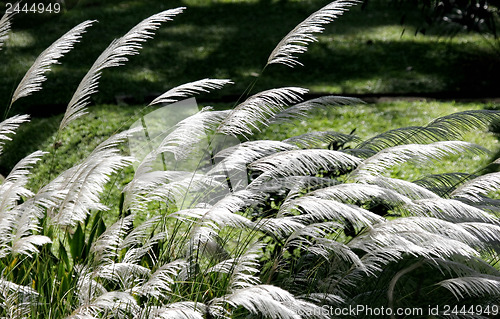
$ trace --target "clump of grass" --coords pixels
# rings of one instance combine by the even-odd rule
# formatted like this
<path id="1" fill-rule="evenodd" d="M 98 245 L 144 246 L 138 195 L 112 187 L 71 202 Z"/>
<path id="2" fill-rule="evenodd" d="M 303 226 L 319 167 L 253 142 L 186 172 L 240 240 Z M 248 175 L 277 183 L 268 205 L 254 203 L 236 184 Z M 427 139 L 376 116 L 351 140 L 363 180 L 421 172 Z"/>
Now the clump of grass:
<path id="1" fill-rule="evenodd" d="M 498 200 L 490 195 L 500 187 L 499 173 L 480 175 L 481 171 L 429 175 L 413 181 L 388 175 L 391 169 L 410 162 L 433 167 L 435 162 L 454 154 L 487 154 L 486 148 L 461 140 L 466 132 L 486 129 L 500 118 L 500 111 L 470 110 L 442 116 L 424 124 L 392 129 L 368 138 L 345 132 L 315 131 L 283 139 L 247 140 L 257 130 L 299 119 L 306 123 L 311 111 L 362 104 L 357 98 L 329 96 L 303 101 L 306 89 L 295 87 L 270 89 L 251 95 L 251 86 L 232 110 L 215 110 L 205 107 L 158 134 L 152 133 L 160 124 L 147 121 L 160 118 L 156 112 L 138 118 L 137 125 L 112 136 L 96 146 L 86 158 L 56 175 L 50 170 L 37 190 L 29 190 L 28 182 L 34 166 L 44 155 L 52 159 L 51 169 L 55 167 L 56 143 L 46 152 L 36 151 L 18 162 L 0 186 L 0 305 L 2 317 L 106 318 L 199 318 L 255 316 L 272 318 L 331 317 L 372 317 L 368 311 L 347 312 L 343 309 L 384 309 L 387 317 L 396 317 L 396 309 L 445 309 L 444 305 L 462 310 L 465 317 L 496 315 L 500 287 L 500 275 L 497 268 L 499 235 Z M 112 42 L 84 77 L 58 127 L 58 136 L 86 114 L 89 97 L 97 91 L 101 70 L 124 63 L 159 26 L 182 12 L 183 8 L 167 10 L 142 21 L 124 36 Z M 338 0 L 315 12 L 290 32 L 270 55 L 265 70 L 275 64 L 294 65 L 323 27 L 358 2 Z M 229 80 L 204 79 L 169 90 L 159 100 L 169 102 L 223 87 Z M 30 95 L 39 89 L 50 66 L 45 64 L 30 70 L 18 91 Z M 111 192 L 112 201 L 104 202 L 104 186 L 134 164 L 135 171 L 118 196 Z M 17 115 L 0 122 L 1 147 L 29 117 Z M 126 141 L 139 141 L 142 156 L 125 155 L 120 148 Z M 422 313 L 418 316 L 436 315 L 447 317 L 447 313 Z M 114 204 L 117 215 L 106 216 Z"/>

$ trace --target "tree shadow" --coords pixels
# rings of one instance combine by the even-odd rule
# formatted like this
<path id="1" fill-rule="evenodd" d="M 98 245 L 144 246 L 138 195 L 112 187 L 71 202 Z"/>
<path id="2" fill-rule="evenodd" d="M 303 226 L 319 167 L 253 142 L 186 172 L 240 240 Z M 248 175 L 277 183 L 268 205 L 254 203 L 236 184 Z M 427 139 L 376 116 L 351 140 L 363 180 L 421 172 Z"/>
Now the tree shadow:
<path id="1" fill-rule="evenodd" d="M 228 96 L 239 96 L 255 81 L 277 43 L 295 26 L 309 15 L 329 2 L 320 0 L 302 1 L 286 1 L 268 0 L 206 3 L 192 0 L 172 0 L 167 4 L 159 1 L 123 1 L 113 0 L 105 3 L 94 1 L 79 1 L 73 9 L 38 26 L 25 26 L 19 21 L 14 28 L 17 33 L 30 35 L 36 41 L 23 45 L 12 46 L 0 52 L 3 60 L 15 59 L 26 63 L 7 63 L 1 70 L 6 76 L 0 78 L 0 106 L 8 105 L 9 96 L 31 61 L 53 41 L 72 27 L 87 19 L 98 19 L 99 23 L 90 28 L 76 48 L 61 60 L 62 64 L 50 73 L 42 91 L 15 103 L 12 113 L 29 113 L 38 116 L 46 116 L 63 112 L 79 82 L 93 62 L 114 38 L 121 36 L 142 19 L 162 10 L 187 5 L 186 11 L 160 28 L 155 38 L 144 44 L 140 56 L 134 57 L 124 66 L 103 71 L 98 93 L 91 98 L 94 103 L 116 103 L 122 96 L 130 103 L 145 104 L 156 94 L 161 93 L 177 85 L 207 77 L 232 79 L 236 84 L 209 96 L 214 102 Z M 425 94 L 439 91 L 467 95 L 496 94 L 495 75 L 499 70 L 499 57 L 484 48 L 447 41 L 425 42 L 406 37 L 396 41 L 381 41 L 360 37 L 365 31 L 376 32 L 378 27 L 399 25 L 400 12 L 381 3 L 367 10 L 355 7 L 328 27 L 320 42 L 311 45 L 309 51 L 299 58 L 306 66 L 292 69 L 279 65 L 270 66 L 255 85 L 253 92 L 274 87 L 294 85 L 313 89 L 316 93 L 368 94 L 372 93 Z M 406 22 L 417 21 L 417 17 L 408 17 Z"/>

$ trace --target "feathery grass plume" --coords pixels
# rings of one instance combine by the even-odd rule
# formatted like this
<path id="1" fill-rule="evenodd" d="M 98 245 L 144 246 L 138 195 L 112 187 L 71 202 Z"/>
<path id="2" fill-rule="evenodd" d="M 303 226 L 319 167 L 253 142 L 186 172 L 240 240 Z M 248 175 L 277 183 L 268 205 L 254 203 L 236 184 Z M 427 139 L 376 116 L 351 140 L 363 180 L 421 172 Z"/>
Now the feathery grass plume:
<path id="1" fill-rule="evenodd" d="M 283 111 L 285 107 L 292 103 L 296 103 L 302 100 L 302 95 L 306 94 L 308 90 L 296 87 L 286 87 L 268 90 L 261 92 L 249 97 L 243 102 L 236 106 L 216 130 L 217 133 L 231 135 L 236 137 L 239 135 L 252 135 L 252 129 L 258 129 L 258 125 L 267 125 L 269 118 L 273 116 L 278 112 Z"/>
<path id="2" fill-rule="evenodd" d="M 14 10 L 9 11 L 11 12 L 5 12 L 1 19 L 0 20 L 0 51 L 2 48 L 4 43 L 8 38 L 8 34 L 11 28 L 11 21 L 13 17 L 17 12 Z M 14 9 L 19 3 L 19 1 L 15 3 L 13 5 Z"/>
<path id="3" fill-rule="evenodd" d="M 208 307 L 204 304 L 200 302 L 182 301 L 184 302 L 178 302 L 170 303 L 164 306 L 150 306 L 143 309 L 141 313 L 137 318 L 143 319 L 147 319 L 151 318 L 158 319 L 203 319 L 207 317 Z M 223 312 L 222 308 L 220 312 Z"/>
<path id="4" fill-rule="evenodd" d="M 413 181 L 413 183 L 424 187 L 437 194 L 442 197 L 446 197 L 460 185 L 468 181 L 477 177 L 473 174 L 461 173 L 456 172 L 454 173 L 432 174 L 419 179 L 420 180 Z"/>
<path id="5" fill-rule="evenodd" d="M 107 292 L 106 288 L 100 283 L 96 281 L 93 275 L 93 271 L 89 265 L 84 265 L 78 264 L 74 266 L 77 281 L 74 293 L 77 296 L 78 300 L 77 306 L 80 307 L 89 304 L 94 298 Z M 79 309 L 77 308 L 73 313 L 78 313 Z"/>
<path id="6" fill-rule="evenodd" d="M 105 184 L 110 180 L 110 176 L 121 169 L 130 165 L 135 160 L 132 157 L 120 155 L 116 146 L 126 140 L 135 130 L 129 130 L 115 135 L 98 145 L 90 155 L 81 163 L 65 171 L 43 188 L 45 190 L 66 190 L 66 197 L 59 203 L 58 207 L 49 211 L 52 223 L 61 226 L 73 226 L 77 223 L 83 221 L 91 209 L 100 210 L 108 210 L 108 207 L 100 203 L 99 195 L 104 189 Z"/>
<path id="7" fill-rule="evenodd" d="M 309 253 L 320 256 L 326 260 L 332 262 L 333 260 L 332 256 L 337 256 L 344 261 L 354 265 L 359 268 L 365 268 L 361 260 L 349 247 L 342 243 L 328 238 L 328 235 L 335 233 L 339 230 L 343 230 L 343 226 L 341 224 L 334 222 L 324 222 L 322 223 L 315 223 L 294 231 L 286 240 L 284 246 L 285 248 L 292 247 L 290 248 L 299 247 Z"/>
<path id="8" fill-rule="evenodd" d="M 46 153 L 41 151 L 36 151 L 18 162 L 9 175 L 8 175 L 0 186 L 0 212 L 6 212 L 16 206 L 16 202 L 22 198 L 23 196 L 27 198 L 33 196 L 33 193 L 27 189 L 25 187 L 28 182 L 30 170 L 41 158 Z"/>
<path id="9" fill-rule="evenodd" d="M 16 132 L 15 131 L 21 124 L 29 121 L 29 115 L 16 115 L 6 119 L 0 123 L 0 154 L 2 153 L 4 144 L 5 144 L 5 141 L 9 141 L 12 139 L 7 135 L 13 134 Z"/>
<path id="10" fill-rule="evenodd" d="M 228 147 L 215 154 L 214 158 L 220 161 L 206 174 L 219 174 L 228 171 L 247 170 L 246 166 L 260 158 L 276 153 L 284 151 L 297 149 L 296 146 L 281 142 L 268 140 L 260 140 L 258 141 L 248 141 L 234 146 Z"/>
<path id="11" fill-rule="evenodd" d="M 167 152 L 173 153 L 177 161 L 185 160 L 191 151 L 193 151 L 193 146 L 203 138 L 206 138 L 208 134 L 217 128 L 220 124 L 230 113 L 230 111 L 211 111 L 212 107 L 205 107 L 197 113 L 187 118 L 176 124 L 172 132 L 165 137 L 155 152 L 159 154 Z"/>
<path id="12" fill-rule="evenodd" d="M 365 102 L 357 98 L 355 98 L 340 96 L 324 96 L 321 97 L 305 101 L 295 105 L 291 106 L 276 114 L 269 119 L 269 124 L 280 124 L 289 122 L 296 119 L 306 119 L 308 115 L 308 112 L 318 109 L 324 109 L 335 106 L 351 105 L 358 104 L 362 104 Z"/>
<path id="13" fill-rule="evenodd" d="M 280 210 L 278 216 L 294 215 L 294 210 L 298 210 L 302 213 L 296 218 L 307 224 L 315 222 L 320 222 L 325 220 L 332 221 L 339 221 L 348 220 L 351 224 L 360 228 L 369 227 L 377 223 L 383 222 L 385 219 L 363 208 L 353 205 L 344 204 L 340 202 L 332 200 L 326 200 L 309 196 L 303 196 L 291 202 L 287 205 L 286 210 Z"/>
<path id="14" fill-rule="evenodd" d="M 321 170 L 333 171 L 338 170 L 340 171 L 354 168 L 362 162 L 359 158 L 339 151 L 316 149 L 309 149 L 305 150 L 294 150 L 276 153 L 262 158 L 250 164 L 249 168 L 263 172 L 260 176 L 253 181 L 252 184 L 257 184 L 270 178 L 283 177 L 297 175 L 312 175 Z"/>
<path id="15" fill-rule="evenodd" d="M 357 146 L 357 148 L 369 149 L 377 151 L 387 148 L 410 143 L 423 144 L 440 141 L 456 139 L 460 139 L 466 131 L 486 129 L 500 119 L 500 111 L 486 110 L 472 110 L 452 114 L 435 119 L 426 126 L 413 126 L 394 129 L 384 132 L 364 141 Z"/>
<path id="16" fill-rule="evenodd" d="M 479 252 L 473 247 L 480 247 L 482 244 L 479 238 L 469 232 L 459 224 L 455 224 L 437 219 L 428 217 L 411 217 L 397 219 L 377 224 L 368 231 L 356 237 L 349 243 L 349 247 L 354 248 L 361 249 L 367 252 L 378 252 L 379 248 L 384 247 L 388 250 L 394 250 L 393 254 L 388 254 L 389 258 L 387 258 L 382 255 L 378 256 L 382 264 L 393 261 L 395 256 L 399 256 L 396 260 L 402 258 L 402 254 L 406 254 L 427 259 L 436 258 L 452 259 L 457 255 L 469 258 L 478 258 Z"/>
<path id="17" fill-rule="evenodd" d="M 227 259 L 208 269 L 206 273 L 215 272 L 230 275 L 229 286 L 229 290 L 235 290 L 250 287 L 261 283 L 257 275 L 259 271 L 258 267 L 259 265 L 259 259 L 262 257 L 260 252 L 263 248 L 263 244 L 256 244 L 248 249 L 245 253 L 235 258 Z"/>
<path id="18" fill-rule="evenodd" d="M 477 203 L 482 201 L 484 197 L 490 193 L 499 189 L 500 187 L 500 173 L 496 172 L 480 176 L 468 181 L 455 189 L 454 191 L 449 194 L 451 198 L 461 199 L 465 199 Z"/>
<path id="19" fill-rule="evenodd" d="M 153 31 L 157 30 L 162 22 L 172 21 L 173 17 L 183 12 L 185 8 L 181 7 L 164 11 L 147 18 L 138 24 L 122 37 L 114 40 L 100 55 L 80 83 L 67 107 L 66 111 L 59 128 L 61 130 L 65 127 L 72 121 L 84 115 L 86 106 L 90 103 L 90 96 L 98 91 L 98 82 L 104 69 L 122 65 L 128 60 L 127 56 L 138 54 L 142 47 L 141 43 L 152 37 Z"/>
<path id="20" fill-rule="evenodd" d="M 434 217 L 444 220 L 457 223 L 472 222 L 476 222 L 493 223 L 498 224 L 500 221 L 493 215 L 483 210 L 454 199 L 448 199 L 439 198 L 435 199 L 424 199 L 416 200 L 411 204 L 408 207 L 411 213 L 417 215 L 422 215 Z"/>
<path id="21" fill-rule="evenodd" d="M 454 278 L 441 281 L 437 285 L 444 287 L 452 293 L 457 300 L 461 300 L 467 297 L 478 297 L 491 300 L 493 302 L 500 294 L 500 277 L 496 276 L 487 276 L 483 275 L 481 276 L 474 276 Z"/>
<path id="22" fill-rule="evenodd" d="M 45 198 L 36 196 L 29 190 L 26 187 L 29 178 L 30 170 L 40 159 L 44 152 L 37 151 L 21 160 L 12 170 L 0 186 L 0 257 L 4 257 L 10 254 L 24 254 L 30 256 L 39 250 L 35 247 L 51 242 L 49 238 L 39 235 L 33 235 L 39 232 L 39 219 L 42 218 L 44 209 L 50 207 L 50 201 Z M 23 203 L 19 204 L 22 199 Z"/>
<path id="23" fill-rule="evenodd" d="M 426 126 L 429 128 L 436 128 L 446 133 L 447 139 L 458 139 L 462 137 L 464 133 L 473 130 L 484 130 L 489 128 L 494 123 L 500 121 L 500 111 L 492 110 L 470 110 L 451 114 L 436 119 Z"/>
<path id="24" fill-rule="evenodd" d="M 234 308 L 243 307 L 253 315 L 261 315 L 267 318 L 280 319 L 300 319 L 302 311 L 307 312 L 297 307 L 291 306 L 300 304 L 309 308 L 317 310 L 315 306 L 306 302 L 295 298 L 292 294 L 285 290 L 275 286 L 269 285 L 255 285 L 250 287 L 238 289 L 220 298 L 216 298 L 212 300 L 211 307 L 216 306 L 221 306 L 227 304 Z M 309 311 L 313 316 L 323 318 L 323 312 L 319 311 Z M 219 316 L 222 314 L 216 314 Z"/>
<path id="25" fill-rule="evenodd" d="M 159 104 L 164 103 L 173 103 L 179 101 L 180 98 L 186 98 L 196 94 L 199 94 L 204 92 L 207 93 L 211 90 L 217 89 L 221 89 L 224 85 L 229 84 L 233 84 L 232 80 L 224 79 L 211 79 L 208 78 L 184 84 L 171 89 L 153 100 L 149 105 Z"/>
<path id="26" fill-rule="evenodd" d="M 283 38 L 269 56 L 267 65 L 277 63 L 283 64 L 292 67 L 296 65 L 302 65 L 294 54 L 300 54 L 307 51 L 307 46 L 309 43 L 317 41 L 316 37 L 313 35 L 316 33 L 322 33 L 324 30 L 323 26 L 331 22 L 336 18 L 344 13 L 350 7 L 359 3 L 359 1 L 353 0 L 338 0 L 329 4 L 312 14 L 306 19 L 298 25 Z"/>
<path id="27" fill-rule="evenodd" d="M 99 237 L 96 241 L 93 242 L 90 251 L 94 257 L 93 261 L 95 265 L 104 264 L 112 262 L 114 258 L 118 256 L 118 252 L 117 251 L 122 244 L 127 231 L 132 227 L 134 216 L 130 215 L 120 219 L 112 225 L 108 227 Z"/>
<path id="28" fill-rule="evenodd" d="M 5 280 L 0 276 L 0 309 L 3 309 L 6 316 L 5 318 L 25 318 L 29 315 L 34 303 L 36 303 L 39 295 L 35 290 L 27 286 L 24 286 Z"/>
<path id="29" fill-rule="evenodd" d="M 117 286 L 119 291 L 126 291 L 132 289 L 136 285 L 144 281 L 150 274 L 150 270 L 143 266 L 134 263 L 122 262 L 111 262 L 100 265 L 93 270 L 93 278 L 98 279 L 103 279 L 107 283 L 111 283 Z"/>
<path id="30" fill-rule="evenodd" d="M 189 264 L 184 260 L 178 259 L 174 261 L 163 265 L 157 268 L 149 277 L 146 281 L 132 288 L 131 291 L 135 294 L 151 297 L 157 299 L 167 299 L 172 290 L 171 286 L 173 285 L 181 272 L 188 268 Z"/>
<path id="31" fill-rule="evenodd" d="M 72 29 L 57 40 L 40 54 L 20 82 L 15 91 L 11 100 L 11 104 L 14 103 L 17 99 L 28 96 L 42 89 L 42 83 L 47 79 L 43 74 L 50 71 L 51 65 L 59 63 L 58 59 L 62 57 L 72 49 L 75 43 L 79 42 L 83 33 L 85 33 L 87 28 L 92 25 L 95 21 L 87 20 Z"/>
<path id="32" fill-rule="evenodd" d="M 488 151 L 482 147 L 471 143 L 459 141 L 444 141 L 430 144 L 410 144 L 397 146 L 385 149 L 365 160 L 350 174 L 349 178 L 359 181 L 368 180 L 374 176 L 380 175 L 385 171 L 394 166 L 408 161 L 419 162 L 425 162 L 432 159 L 437 160 L 449 155 L 456 154 L 466 151 L 474 153 L 483 153 Z"/>
<path id="33" fill-rule="evenodd" d="M 415 183 L 399 179 L 381 176 L 376 177 L 367 179 L 366 182 L 373 185 L 377 185 L 397 192 L 414 200 L 418 199 L 431 198 L 440 198 L 437 194 Z"/>
<path id="34" fill-rule="evenodd" d="M 412 200 L 396 191 L 379 186 L 373 185 L 354 183 L 342 183 L 344 184 L 334 185 L 329 187 L 323 188 L 307 193 L 306 196 L 311 196 L 326 199 L 331 199 L 345 203 L 347 202 L 356 203 L 369 201 L 375 199 L 395 205 L 400 206 L 412 204 Z"/>
<path id="35" fill-rule="evenodd" d="M 91 316 L 99 318 L 130 318 L 139 313 L 140 313 L 140 308 L 137 303 L 137 302 L 133 296 L 126 292 L 116 291 L 112 291 L 110 292 L 106 292 L 94 299 L 90 301 L 90 303 L 82 305 L 74 312 L 73 316 L 79 315 L 82 316 Z"/>

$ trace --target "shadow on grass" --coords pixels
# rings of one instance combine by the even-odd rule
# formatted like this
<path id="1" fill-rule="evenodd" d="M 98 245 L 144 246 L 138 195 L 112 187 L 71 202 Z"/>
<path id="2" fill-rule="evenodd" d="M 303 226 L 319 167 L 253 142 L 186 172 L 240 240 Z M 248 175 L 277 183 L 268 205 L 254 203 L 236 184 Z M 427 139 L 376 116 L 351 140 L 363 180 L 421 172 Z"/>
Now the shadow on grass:
<path id="1" fill-rule="evenodd" d="M 236 84 L 210 96 L 214 100 L 227 96 L 239 95 L 252 83 L 266 62 L 269 54 L 284 35 L 311 13 L 329 2 L 320 0 L 302 1 L 258 1 L 220 2 L 201 0 L 147 1 L 128 1 L 79 1 L 74 8 L 59 16 L 29 23 L 31 16 L 21 16 L 16 21 L 12 44 L 0 53 L 5 63 L 0 68 L 0 73 L 5 75 L 0 78 L 0 106 L 5 107 L 13 90 L 36 56 L 67 30 L 86 19 L 98 19 L 99 23 L 90 28 L 76 48 L 61 60 L 62 64 L 49 74 L 43 91 L 15 103 L 12 113 L 29 113 L 35 116 L 46 116 L 63 112 L 79 82 L 93 62 L 114 38 L 121 36 L 141 20 L 159 11 L 186 5 L 187 11 L 161 27 L 154 39 L 146 42 L 140 56 L 131 58 L 125 66 L 104 71 L 98 94 L 93 96 L 93 103 L 115 103 L 119 96 L 138 104 L 147 103 L 153 94 L 159 94 L 174 86 L 207 77 L 232 79 Z M 306 66 L 292 69 L 279 65 L 270 66 L 259 80 L 254 91 L 290 85 L 307 87 L 318 93 L 357 94 L 375 93 L 423 94 L 437 92 L 464 95 L 479 95 L 498 94 L 495 76 L 500 69 L 498 56 L 486 47 L 471 43 L 432 40 L 418 41 L 410 36 L 397 40 L 375 40 L 360 35 L 384 26 L 398 26 L 401 13 L 397 8 L 374 3 L 368 10 L 362 11 L 360 7 L 355 7 L 331 25 L 319 43 L 311 45 L 309 52 L 299 58 Z M 418 20 L 415 16 L 406 19 L 409 24 Z M 8 61 L 24 61 L 16 64 Z"/>

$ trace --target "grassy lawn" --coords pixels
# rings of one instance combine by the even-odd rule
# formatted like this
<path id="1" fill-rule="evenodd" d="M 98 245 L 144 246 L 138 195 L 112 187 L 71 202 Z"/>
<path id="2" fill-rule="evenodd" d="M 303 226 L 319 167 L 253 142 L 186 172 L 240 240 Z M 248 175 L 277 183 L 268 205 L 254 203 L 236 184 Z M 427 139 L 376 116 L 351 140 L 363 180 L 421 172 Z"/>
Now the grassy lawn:
<path id="1" fill-rule="evenodd" d="M 173 21 L 162 26 L 155 37 L 145 44 L 140 56 L 132 57 L 125 66 L 104 72 L 100 84 L 100 92 L 93 96 L 93 102 L 97 104 L 123 102 L 133 104 L 144 104 L 153 97 L 177 85 L 207 77 L 232 79 L 236 84 L 210 96 L 213 101 L 238 95 L 253 83 L 265 64 L 270 53 L 282 37 L 298 23 L 330 1 L 318 0 L 299 1 L 251 0 L 228 1 L 182 0 L 106 1 L 81 0 L 68 3 L 68 9 L 57 15 L 18 15 L 14 21 L 14 30 L 4 49 L 0 53 L 1 60 L 10 62 L 0 64 L 0 105 L 4 108 L 17 84 L 38 54 L 60 36 L 77 24 L 87 19 L 95 19 L 100 21 L 88 30 L 81 42 L 49 74 L 43 92 L 15 103 L 12 113 L 27 113 L 37 116 L 49 116 L 63 112 L 80 80 L 96 58 L 114 38 L 121 36 L 141 20 L 159 11 L 185 5 L 188 9 Z M 455 97 L 497 95 L 496 74 L 500 72 L 499 54 L 490 45 L 499 45 L 494 39 L 474 34 L 460 34 L 452 39 L 428 32 L 426 36 L 414 36 L 415 27 L 419 25 L 419 13 L 410 6 L 399 9 L 382 1 L 372 1 L 365 11 L 359 5 L 332 23 L 301 59 L 305 66 L 292 69 L 279 65 L 273 65 L 266 69 L 254 87 L 254 91 L 290 85 L 307 87 L 314 93 L 361 94 L 429 94 L 442 93 Z M 399 24 L 403 11 L 407 13 L 405 28 Z"/>
<path id="2" fill-rule="evenodd" d="M 33 183 L 41 183 L 84 158 L 100 142 L 115 132 L 125 129 L 138 117 L 138 112 L 153 96 L 179 84 L 207 77 L 233 79 L 236 83 L 208 96 L 202 94 L 200 101 L 223 108 L 232 107 L 225 100 L 234 100 L 255 81 L 254 91 L 289 85 L 306 87 L 316 94 L 450 94 L 454 97 L 471 95 L 486 96 L 496 94 L 496 76 L 500 61 L 498 53 L 490 46 L 495 40 L 475 34 L 460 34 L 452 39 L 434 34 L 413 36 L 418 23 L 418 13 L 407 15 L 405 29 L 399 24 L 402 10 L 411 13 L 412 6 L 398 8 L 373 0 L 368 8 L 355 7 L 328 27 L 326 31 L 301 59 L 305 66 L 292 69 L 279 65 L 271 65 L 259 76 L 269 54 L 282 37 L 309 14 L 328 3 L 320 0 L 298 1 L 242 0 L 238 1 L 176 0 L 165 3 L 158 1 L 108 1 L 104 4 L 94 1 L 77 1 L 60 15 L 20 15 L 15 18 L 13 33 L 0 54 L 7 63 L 0 64 L 0 105 L 5 106 L 17 83 L 40 52 L 73 26 L 87 19 L 100 20 L 84 36 L 83 40 L 51 72 L 42 92 L 16 102 L 11 113 L 29 113 L 35 117 L 31 123 L 23 126 L 13 142 L 7 145 L 0 160 L 0 173 L 6 175 L 20 158 L 38 149 L 50 151 L 33 176 Z M 99 93 L 91 97 L 96 104 L 86 118 L 75 123 L 59 137 L 56 133 L 61 115 L 78 83 L 95 59 L 113 38 L 119 37 L 145 17 L 160 11 L 186 5 L 187 11 L 159 29 L 157 37 L 145 44 L 140 56 L 131 58 L 125 66 L 105 71 L 100 82 Z M 318 112 L 308 121 L 307 130 L 333 130 L 349 134 L 354 128 L 358 137 L 367 138 L 387 130 L 412 125 L 422 125 L 437 117 L 464 110 L 485 108 L 481 103 L 423 102 L 400 101 L 339 108 Z M 423 174 L 449 171 L 472 172 L 485 165 L 490 157 L 475 157 L 452 158 L 447 163 L 436 163 L 425 168 L 394 170 L 393 174 L 413 180 Z M 306 132 L 306 124 L 298 122 L 289 126 L 270 128 L 259 134 L 255 138 L 281 139 Z M 465 138 L 496 151 L 498 142 L 494 137 L 475 132 Z"/>
<path id="3" fill-rule="evenodd" d="M 38 149 L 52 152 L 45 156 L 32 175 L 33 184 L 47 182 L 47 176 L 56 174 L 78 162 L 91 152 L 98 144 L 115 132 L 126 129 L 138 118 L 137 107 L 131 106 L 102 105 L 91 108 L 85 120 L 75 121 L 60 137 L 56 135 L 61 115 L 42 119 L 36 118 L 21 127 L 13 142 L 8 143 L 0 159 L 1 174 L 6 174 L 9 170 L 22 156 Z M 256 134 L 252 139 L 266 139 L 281 140 L 311 131 L 335 131 L 348 134 L 355 128 L 355 134 L 362 139 L 366 139 L 391 129 L 416 125 L 424 125 L 438 117 L 467 110 L 474 110 L 495 106 L 476 103 L 435 102 L 412 101 L 397 101 L 380 103 L 338 107 L 315 112 L 308 121 L 298 121 L 278 126 L 271 126 Z M 395 176 L 409 180 L 415 180 L 426 174 L 453 172 L 472 173 L 488 164 L 492 157 L 499 149 L 499 142 L 492 133 L 474 131 L 467 134 L 463 140 L 478 144 L 493 152 L 489 155 L 460 155 L 443 162 L 430 165 L 396 168 L 391 172 Z M 121 175 L 124 180 L 128 179 L 130 171 Z M 54 143 L 57 148 L 54 156 Z"/>

